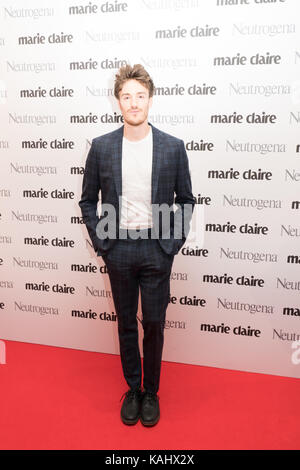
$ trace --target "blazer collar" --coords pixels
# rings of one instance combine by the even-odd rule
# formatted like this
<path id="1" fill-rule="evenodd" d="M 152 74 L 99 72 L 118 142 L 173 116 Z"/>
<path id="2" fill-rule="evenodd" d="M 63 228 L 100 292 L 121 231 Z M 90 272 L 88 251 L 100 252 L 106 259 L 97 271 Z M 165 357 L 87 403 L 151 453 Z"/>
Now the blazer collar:
<path id="1" fill-rule="evenodd" d="M 116 132 L 113 144 L 114 149 L 112 159 L 112 167 L 116 190 L 118 199 L 122 194 L 122 145 L 124 133 L 124 125 L 122 125 Z M 151 196 L 151 202 L 154 203 L 157 190 L 158 186 L 158 179 L 161 160 L 162 149 L 161 144 L 161 133 L 159 129 L 158 129 L 149 122 L 147 123 L 152 127 L 153 149 L 152 159 Z"/>

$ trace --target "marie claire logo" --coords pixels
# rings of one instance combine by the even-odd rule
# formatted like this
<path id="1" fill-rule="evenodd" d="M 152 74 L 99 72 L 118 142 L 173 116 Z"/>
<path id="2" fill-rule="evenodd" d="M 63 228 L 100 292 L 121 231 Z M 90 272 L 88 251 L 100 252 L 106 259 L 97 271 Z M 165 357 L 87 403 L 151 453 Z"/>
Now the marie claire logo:
<path id="1" fill-rule="evenodd" d="M 89 114 L 85 115 L 71 115 L 69 119 L 71 124 L 95 124 L 99 122 L 104 123 L 123 123 L 124 121 L 122 114 L 117 114 L 117 111 L 112 114 L 106 113 L 102 115 L 93 114 L 91 111 Z"/>
<path id="2" fill-rule="evenodd" d="M 217 0 L 217 6 L 244 6 L 248 5 L 253 4 L 260 6 L 266 4 L 283 3 L 287 0 Z"/>
<path id="3" fill-rule="evenodd" d="M 71 239 L 67 239 L 66 237 L 60 238 L 61 237 L 56 237 L 50 240 L 43 235 L 39 236 L 41 237 L 25 237 L 24 240 L 24 244 L 27 245 L 48 247 L 53 246 L 57 248 L 57 247 L 70 248 L 74 248 L 75 244 L 75 241 Z"/>
<path id="4" fill-rule="evenodd" d="M 232 285 L 234 281 L 236 285 L 246 287 L 264 287 L 264 279 L 260 278 L 255 278 L 253 275 L 249 276 L 244 276 L 246 275 L 239 276 L 235 279 L 231 276 L 226 273 L 222 275 L 214 274 L 204 274 L 202 277 L 202 282 L 216 284 Z"/>
<path id="5" fill-rule="evenodd" d="M 71 264 L 70 270 L 73 272 L 88 273 L 94 273 L 94 274 L 98 272 L 98 268 L 100 273 L 105 274 L 107 273 L 106 265 L 98 267 L 90 263 L 87 265 L 81 264 L 77 264 L 73 263 L 75 264 Z M 99 294 L 99 288 L 98 290 L 93 287 L 89 288 L 90 287 L 86 287 L 86 295 L 91 294 L 89 295 L 93 295 L 103 296 L 107 297 L 108 296 L 103 294 L 101 295 Z M 104 292 L 103 290 L 100 292 Z"/>
<path id="6" fill-rule="evenodd" d="M 237 180 L 241 178 L 245 180 L 252 181 L 270 181 L 272 178 L 272 172 L 268 171 L 264 171 L 260 168 L 256 170 L 251 168 L 243 171 L 242 173 L 238 170 L 234 170 L 232 167 L 228 170 L 208 170 L 208 179 L 226 179 Z"/>
<path id="7" fill-rule="evenodd" d="M 267 114 L 263 111 L 261 114 L 254 112 L 250 113 L 245 116 L 241 114 L 237 114 L 237 112 L 233 112 L 232 114 L 227 114 L 211 115 L 210 120 L 210 124 L 241 124 L 245 123 L 250 124 L 276 124 L 277 116 L 273 114 Z M 299 119 L 300 122 L 300 117 Z M 300 116 L 300 112 L 299 115 Z"/>
<path id="8" fill-rule="evenodd" d="M 283 307 L 282 311 L 283 315 L 292 316 L 300 317 L 300 308 L 294 307 Z"/>
<path id="9" fill-rule="evenodd" d="M 248 65 L 252 66 L 267 65 L 280 65 L 281 61 L 281 55 L 272 55 L 268 52 L 264 53 L 266 54 L 257 53 L 249 57 L 241 55 L 242 54 L 238 53 L 234 56 L 221 56 L 213 58 L 213 66 L 244 66 Z"/>
<path id="10" fill-rule="evenodd" d="M 210 232 L 214 232 L 229 233 L 233 234 L 237 233 L 237 228 L 239 233 L 246 235 L 267 235 L 269 228 L 266 226 L 262 226 L 255 223 L 252 225 L 248 223 L 243 224 L 238 227 L 237 225 L 233 224 L 229 221 L 223 224 L 217 223 L 207 223 L 205 226 L 205 231 Z"/>
<path id="11" fill-rule="evenodd" d="M 38 88 L 34 89 L 24 89 L 20 90 L 20 97 L 23 98 L 49 98 L 47 97 L 56 98 L 60 98 L 73 97 L 74 91 L 73 89 L 65 88 L 64 86 L 60 87 L 54 87 L 47 91 L 47 89 L 43 89 L 40 85 Z"/>
<path id="12" fill-rule="evenodd" d="M 198 298 L 195 294 L 193 297 L 186 295 L 180 297 L 179 300 L 180 305 L 188 306 L 205 307 L 206 305 L 206 299 L 202 298 Z M 177 304 L 178 298 L 175 296 L 170 295 L 169 298 L 169 303 L 173 304 Z"/>
<path id="13" fill-rule="evenodd" d="M 202 205 L 206 205 L 210 206 L 212 198 L 208 196 L 203 196 L 202 194 L 198 193 L 198 195 L 194 197 L 195 203 L 198 204 Z"/>
<path id="14" fill-rule="evenodd" d="M 286 259 L 287 259 L 287 263 L 298 264 L 300 264 L 300 255 L 296 254 L 297 255 L 288 255 Z"/>
<path id="15" fill-rule="evenodd" d="M 177 95 L 182 96 L 186 94 L 191 95 L 199 95 L 203 96 L 212 95 L 216 95 L 217 88 L 215 86 L 211 86 L 204 83 L 201 85 L 195 84 L 188 86 L 187 91 L 184 86 L 180 86 L 176 82 L 175 86 L 167 87 L 169 86 L 161 87 L 155 87 L 154 93 L 155 95 L 164 96 Z"/>
<path id="16" fill-rule="evenodd" d="M 211 332 L 224 334 L 228 334 L 232 333 L 235 335 L 245 337 L 254 337 L 259 338 L 261 334 L 261 330 L 254 328 L 249 325 L 246 327 L 241 326 L 243 325 L 237 325 L 239 326 L 232 327 L 223 323 L 219 324 L 220 325 L 212 324 L 208 324 L 202 323 L 200 326 L 200 330 L 206 332 Z"/>
<path id="17" fill-rule="evenodd" d="M 90 309 L 88 311 L 78 310 L 73 309 L 71 312 L 71 316 L 75 318 L 79 318 L 92 319 L 94 320 L 98 318 L 101 320 L 113 322 L 117 322 L 117 316 L 114 312 L 108 313 L 106 311 L 99 314 L 98 314 Z"/>
<path id="18" fill-rule="evenodd" d="M 196 246 L 189 247 L 188 245 L 185 245 L 181 250 L 182 255 L 185 256 L 194 256 L 207 258 L 209 253 L 208 249 L 200 248 L 196 245 Z"/>
<path id="19" fill-rule="evenodd" d="M 177 39 L 186 38 L 187 35 L 193 38 L 196 37 L 206 37 L 219 36 L 220 28 L 206 24 L 206 25 L 201 27 L 197 25 L 188 30 L 186 28 L 182 28 L 180 25 L 173 29 L 155 30 L 155 39 Z"/>
<path id="20" fill-rule="evenodd" d="M 53 285 L 47 284 L 44 281 L 40 283 L 32 282 L 26 282 L 25 285 L 25 290 L 31 290 L 37 292 L 50 292 L 51 289 L 53 293 L 59 294 L 74 294 L 75 290 L 75 287 L 71 286 L 69 286 L 65 283 L 62 285 L 58 283 Z"/>
<path id="21" fill-rule="evenodd" d="M 300 201 L 296 200 L 298 201 L 292 201 L 291 205 L 291 209 L 299 210 L 300 208 Z"/>
<path id="22" fill-rule="evenodd" d="M 76 15 L 97 14 L 98 12 L 103 13 L 110 13 L 127 12 L 128 4 L 125 2 L 120 2 L 116 0 L 110 2 L 108 1 L 99 5 L 90 2 L 86 5 L 82 5 L 70 6 L 68 10 L 69 15 Z"/>
<path id="23" fill-rule="evenodd" d="M 99 67 L 103 69 L 118 69 L 123 66 L 127 64 L 127 61 L 124 59 L 118 59 L 116 56 L 113 60 L 108 58 L 104 59 L 99 62 L 98 61 L 91 58 L 87 60 L 83 61 L 74 61 L 70 62 L 69 67 L 70 70 L 97 70 Z"/>
<path id="24" fill-rule="evenodd" d="M 20 36 L 18 39 L 18 45 L 44 45 L 46 42 L 50 44 L 55 44 L 72 43 L 73 41 L 73 35 L 71 34 L 67 34 L 63 32 L 59 32 L 61 33 L 52 33 L 47 36 L 47 37 L 38 33 L 36 35 L 30 36 Z"/>
<path id="25" fill-rule="evenodd" d="M 53 190 L 50 193 L 49 191 L 42 188 L 38 189 L 39 190 L 33 189 L 29 190 L 29 189 L 25 190 L 25 188 L 22 193 L 24 198 L 35 198 L 46 199 L 50 196 L 53 199 L 63 199 L 67 200 L 70 199 L 74 199 L 75 193 L 72 191 L 68 191 L 64 188 L 61 190 L 57 189 Z"/>
<path id="26" fill-rule="evenodd" d="M 48 148 L 58 150 L 73 150 L 75 145 L 74 141 L 68 141 L 63 138 L 61 139 L 55 139 L 49 142 L 41 138 L 37 141 L 31 140 L 22 141 L 21 146 L 24 149 L 46 149 Z"/>
<path id="27" fill-rule="evenodd" d="M 73 224 L 80 224 L 78 225 L 84 224 L 83 217 L 77 216 L 71 216 L 70 219 L 70 223 Z"/>

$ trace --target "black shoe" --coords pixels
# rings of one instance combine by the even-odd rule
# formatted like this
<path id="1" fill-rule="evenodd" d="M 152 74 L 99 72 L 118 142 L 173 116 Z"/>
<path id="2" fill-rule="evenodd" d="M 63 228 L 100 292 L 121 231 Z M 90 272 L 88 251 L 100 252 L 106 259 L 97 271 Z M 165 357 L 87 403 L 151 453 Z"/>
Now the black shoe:
<path id="1" fill-rule="evenodd" d="M 139 419 L 140 415 L 140 411 L 142 395 L 141 389 L 133 390 L 131 389 L 122 395 L 121 400 L 125 394 L 125 399 L 122 406 L 121 411 L 121 418 L 124 424 L 131 425 L 136 424 Z"/>
<path id="2" fill-rule="evenodd" d="M 140 419 L 142 424 L 145 426 L 154 426 L 159 421 L 160 417 L 159 398 L 156 393 L 144 391 L 141 409 L 141 415 Z"/>

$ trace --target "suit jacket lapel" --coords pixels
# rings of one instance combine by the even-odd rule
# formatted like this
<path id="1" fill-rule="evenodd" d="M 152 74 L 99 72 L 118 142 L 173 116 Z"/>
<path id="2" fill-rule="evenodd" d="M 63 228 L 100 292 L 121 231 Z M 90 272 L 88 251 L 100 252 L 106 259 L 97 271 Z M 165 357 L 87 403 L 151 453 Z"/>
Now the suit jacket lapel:
<path id="1" fill-rule="evenodd" d="M 119 197 L 122 193 L 122 145 L 123 133 L 124 125 L 117 129 L 115 138 L 112 143 L 113 145 L 112 164 L 112 168 L 115 185 L 118 200 L 119 202 Z"/>
<path id="2" fill-rule="evenodd" d="M 155 203 L 156 194 L 158 186 L 158 182 L 160 170 L 161 161 L 162 159 L 161 150 L 160 133 L 158 129 L 151 124 L 149 123 L 150 124 L 152 128 L 153 138 L 153 148 L 152 171 L 152 182 L 151 203 Z"/>
<path id="3" fill-rule="evenodd" d="M 112 168 L 116 191 L 118 199 L 122 194 L 122 147 L 124 128 L 123 124 L 116 132 L 115 138 L 113 142 Z M 151 202 L 154 203 L 158 186 L 158 181 L 159 173 L 161 162 L 161 149 L 160 134 L 159 130 L 150 123 L 148 123 L 152 128 L 153 145 L 152 162 L 152 172 L 151 181 L 152 187 L 151 198 Z"/>

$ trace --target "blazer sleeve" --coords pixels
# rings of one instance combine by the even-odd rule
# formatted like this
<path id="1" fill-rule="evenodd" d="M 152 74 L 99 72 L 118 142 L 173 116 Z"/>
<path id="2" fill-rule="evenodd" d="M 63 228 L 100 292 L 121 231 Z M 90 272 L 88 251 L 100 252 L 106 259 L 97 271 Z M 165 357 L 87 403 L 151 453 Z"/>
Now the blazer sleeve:
<path id="1" fill-rule="evenodd" d="M 184 143 L 181 139 L 180 144 L 179 159 L 177 171 L 175 190 L 176 196 L 174 201 L 177 208 L 174 214 L 174 238 L 179 240 L 179 250 L 184 243 L 190 229 L 190 224 L 195 204 L 195 199 L 192 192 L 192 186 L 188 158 Z"/>
<path id="2" fill-rule="evenodd" d="M 98 238 L 96 232 L 96 228 L 99 221 L 97 206 L 99 199 L 100 182 L 97 158 L 97 152 L 95 148 L 94 138 L 86 160 L 84 175 L 82 185 L 82 192 L 80 201 L 78 203 L 81 209 L 84 224 L 85 224 L 95 251 L 98 252 Z"/>

